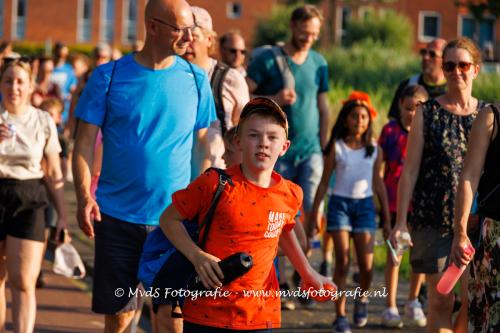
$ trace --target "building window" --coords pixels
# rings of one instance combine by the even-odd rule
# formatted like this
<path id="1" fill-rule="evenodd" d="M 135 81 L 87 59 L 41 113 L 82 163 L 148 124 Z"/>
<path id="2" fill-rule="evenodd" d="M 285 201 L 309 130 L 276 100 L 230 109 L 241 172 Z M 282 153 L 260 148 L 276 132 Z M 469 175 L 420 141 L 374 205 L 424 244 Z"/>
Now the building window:
<path id="1" fill-rule="evenodd" d="M 470 14 L 465 16 L 459 16 L 459 22 L 458 31 L 459 35 L 470 38 L 476 41 L 481 49 L 485 49 L 492 48 L 494 44 L 495 36 L 495 19 L 491 17 L 485 17 L 481 22 L 477 22 Z"/>
<path id="2" fill-rule="evenodd" d="M 337 12 L 337 17 L 336 40 L 340 40 L 343 44 L 347 31 L 347 27 L 351 19 L 352 15 L 352 9 L 349 7 L 342 7 Z"/>
<path id="3" fill-rule="evenodd" d="M 424 11 L 419 12 L 419 40 L 422 42 L 429 42 L 436 38 L 440 36 L 441 22 L 440 14 L 436 12 Z"/>
<path id="4" fill-rule="evenodd" d="M 26 0 L 14 0 L 12 4 L 13 13 L 12 18 L 12 26 L 13 24 L 12 35 L 13 39 L 24 39 L 25 35 L 26 15 Z"/>
<path id="5" fill-rule="evenodd" d="M 78 15 L 78 26 L 77 37 L 78 41 L 82 42 L 86 42 L 90 41 L 91 37 L 92 7 L 92 0 L 79 0 Z"/>
<path id="6" fill-rule="evenodd" d="M 114 35 L 114 28 L 115 6 L 115 0 L 101 0 L 101 24 L 100 39 L 105 42 L 112 43 Z"/>
<path id="7" fill-rule="evenodd" d="M 242 7 L 240 3 L 234 2 L 230 2 L 226 4 L 226 9 L 227 17 L 233 19 L 237 19 L 241 17 L 242 11 Z"/>
<path id="8" fill-rule="evenodd" d="M 132 44 L 136 40 L 137 36 L 137 0 L 125 0 L 123 5 L 124 11 L 123 15 L 124 19 L 123 24 L 123 39 L 125 43 Z"/>
<path id="9" fill-rule="evenodd" d="M 358 9 L 358 18 L 362 20 L 367 20 L 374 16 L 374 9 L 370 7 L 366 6 L 363 6 Z"/>

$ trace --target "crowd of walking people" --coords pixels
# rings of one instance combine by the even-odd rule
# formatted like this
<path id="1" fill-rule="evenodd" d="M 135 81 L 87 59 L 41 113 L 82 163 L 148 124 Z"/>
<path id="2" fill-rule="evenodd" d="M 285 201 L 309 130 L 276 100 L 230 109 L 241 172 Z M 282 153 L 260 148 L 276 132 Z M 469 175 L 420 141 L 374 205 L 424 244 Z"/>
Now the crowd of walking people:
<path id="1" fill-rule="evenodd" d="M 106 44 L 98 44 L 90 56 L 69 53 L 68 46 L 57 42 L 50 57 L 27 57 L 14 52 L 9 42 L 0 46 L 0 332 L 6 324 L 6 279 L 12 291 L 12 320 L 14 332 L 34 332 L 36 313 L 35 287 L 44 285 L 40 271 L 51 226 L 58 241 L 71 218 L 66 213 L 63 190 L 66 181 L 73 181 L 77 199 L 77 221 L 84 234 L 95 241 L 95 258 L 92 289 L 92 311 L 104 315 L 105 332 L 125 332 L 144 303 L 136 294 L 114 295 L 118 287 L 127 290 L 141 286 L 138 272 L 144 247 L 152 231 L 160 227 L 167 239 L 191 263 L 203 287 L 233 292 L 229 296 L 176 299 L 157 297 L 152 300 L 151 320 L 154 332 L 270 332 L 281 325 L 280 308 L 294 310 L 296 301 L 311 307 L 311 299 L 280 299 L 274 295 L 243 296 L 242 291 L 289 289 L 285 255 L 294 267 L 295 288 L 346 290 L 350 266 L 357 267 L 360 292 L 369 291 L 373 279 L 375 232 L 380 229 L 387 242 L 385 277 L 388 295 L 380 321 L 389 329 L 412 325 L 434 332 L 500 332 L 500 241 L 499 104 L 472 96 L 474 80 L 480 75 L 481 53 L 473 41 L 463 37 L 448 41 L 436 38 L 420 50 L 422 72 L 400 82 L 388 111 L 376 110 L 368 93 L 354 90 L 344 99 L 334 121 L 328 99 L 330 79 L 327 61 L 313 47 L 324 23 L 320 9 L 310 4 L 296 8 L 290 18 L 290 39 L 279 44 L 254 48 L 251 59 L 244 37 L 234 29 L 218 37 L 210 13 L 204 8 L 191 6 L 184 0 L 149 0 L 145 9 L 145 41 L 123 57 Z M 352 321 L 347 314 L 347 296 L 339 295 L 332 307 L 332 332 L 343 333 L 368 325 L 369 297 L 355 298 Z M 402 252 L 396 250 L 409 232 L 410 290 L 401 316 L 396 301 Z M 252 256 L 252 269 L 228 283 L 218 262 L 240 251 Z M 456 292 L 442 295 L 436 286 L 449 265 L 467 266 Z M 312 242 L 320 235 L 325 254 L 319 273 L 310 265 Z M 189 222 L 208 232 L 203 242 L 189 236 Z M 373 129 L 375 118 L 389 117 L 378 138 Z M 227 179 L 218 204 L 213 200 L 223 172 Z M 473 257 L 465 250 L 469 246 L 476 248 Z M 210 227 L 201 222 L 209 215 Z M 166 287 L 160 280 L 152 285 Z"/>

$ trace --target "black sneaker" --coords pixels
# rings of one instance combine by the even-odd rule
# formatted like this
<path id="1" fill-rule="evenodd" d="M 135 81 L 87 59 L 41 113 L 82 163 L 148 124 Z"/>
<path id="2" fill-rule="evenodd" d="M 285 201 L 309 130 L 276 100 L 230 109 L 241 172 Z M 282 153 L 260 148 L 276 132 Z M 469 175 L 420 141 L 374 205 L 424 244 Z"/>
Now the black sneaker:
<path id="1" fill-rule="evenodd" d="M 284 310 L 288 310 L 292 311 L 296 309 L 295 304 L 293 301 L 292 297 L 285 297 L 283 294 L 281 297 L 281 308 Z M 290 291 L 290 289 L 288 283 L 284 283 L 279 286 L 281 291 Z"/>
<path id="2" fill-rule="evenodd" d="M 418 297 L 418 299 L 423 308 L 426 308 L 428 299 L 427 298 L 427 287 L 426 283 L 423 283 L 421 286 L 420 291 Z"/>
<path id="3" fill-rule="evenodd" d="M 352 275 L 352 279 L 353 283 L 359 284 L 360 282 L 360 273 L 358 272 L 354 272 Z"/>
<path id="4" fill-rule="evenodd" d="M 319 272 L 321 275 L 326 276 L 330 276 L 332 269 L 332 265 L 330 262 L 324 261 L 320 264 Z"/>
<path id="5" fill-rule="evenodd" d="M 296 270 L 294 270 L 294 272 L 292 276 L 292 280 L 294 284 L 296 287 L 297 289 L 300 285 L 300 283 L 301 279 L 300 276 Z"/>

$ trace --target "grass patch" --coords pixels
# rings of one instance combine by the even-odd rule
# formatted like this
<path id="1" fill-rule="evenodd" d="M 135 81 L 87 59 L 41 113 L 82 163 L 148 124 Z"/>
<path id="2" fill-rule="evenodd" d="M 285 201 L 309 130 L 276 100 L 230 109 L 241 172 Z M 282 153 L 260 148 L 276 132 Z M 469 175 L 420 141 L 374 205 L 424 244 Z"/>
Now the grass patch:
<path id="1" fill-rule="evenodd" d="M 375 270 L 379 272 L 383 272 L 385 268 L 386 264 L 386 258 L 387 248 L 384 244 L 379 246 L 375 246 L 374 253 L 374 266 Z M 409 256 L 409 251 L 405 251 L 402 262 L 400 266 L 399 275 L 401 279 L 409 280 L 410 271 Z"/>

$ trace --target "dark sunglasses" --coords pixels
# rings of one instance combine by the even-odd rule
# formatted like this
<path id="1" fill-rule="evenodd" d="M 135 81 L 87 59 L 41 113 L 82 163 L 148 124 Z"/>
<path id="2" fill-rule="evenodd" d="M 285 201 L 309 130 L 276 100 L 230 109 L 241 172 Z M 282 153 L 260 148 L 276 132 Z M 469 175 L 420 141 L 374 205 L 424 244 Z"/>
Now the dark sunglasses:
<path id="1" fill-rule="evenodd" d="M 438 55 L 434 50 L 430 50 L 423 48 L 421 50 L 420 48 L 419 54 L 423 57 L 427 55 L 431 58 L 441 57 L 441 55 Z"/>
<path id="2" fill-rule="evenodd" d="M 22 55 L 24 56 L 14 57 L 7 57 L 3 58 L 3 65 L 7 65 L 13 62 L 15 62 L 31 64 L 32 60 L 33 60 L 31 57 Z"/>
<path id="3" fill-rule="evenodd" d="M 444 63 L 443 63 L 442 67 L 443 71 L 447 72 L 451 72 L 455 70 L 458 66 L 459 71 L 463 73 L 468 72 L 471 67 L 473 64 L 469 62 L 459 62 L 457 63 L 449 61 Z"/>
<path id="4" fill-rule="evenodd" d="M 236 55 L 238 52 L 242 54 L 242 55 L 246 55 L 247 51 L 246 49 L 242 49 L 242 50 L 234 48 L 227 48 L 228 50 L 231 54 Z"/>

